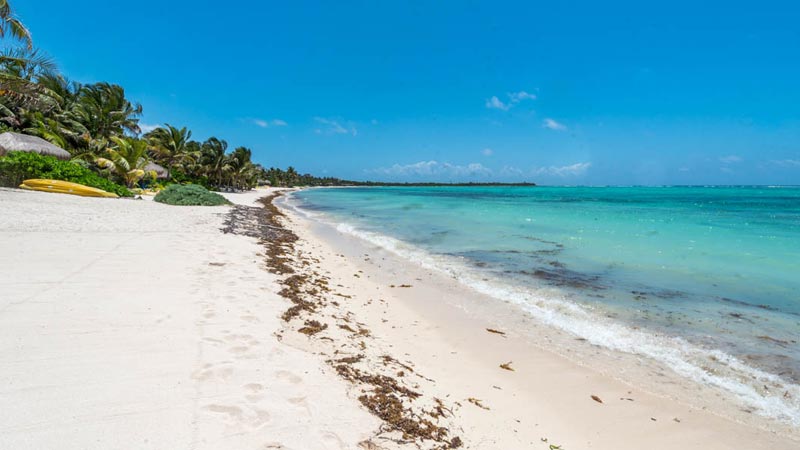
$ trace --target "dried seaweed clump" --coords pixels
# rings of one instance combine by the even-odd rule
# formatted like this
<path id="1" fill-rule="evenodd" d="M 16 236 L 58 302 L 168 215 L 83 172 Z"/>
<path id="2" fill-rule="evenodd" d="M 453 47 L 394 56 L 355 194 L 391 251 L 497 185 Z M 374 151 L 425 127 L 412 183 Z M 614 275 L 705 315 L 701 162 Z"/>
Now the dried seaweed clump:
<path id="1" fill-rule="evenodd" d="M 304 322 L 304 326 L 297 331 L 301 333 L 310 336 L 312 336 L 328 328 L 328 324 L 323 324 L 316 320 L 309 320 Z"/>
<path id="2" fill-rule="evenodd" d="M 361 383 L 372 389 L 357 398 L 372 413 L 384 421 L 383 429 L 388 432 L 399 432 L 404 440 L 409 442 L 422 441 L 432 441 L 442 445 L 436 448 L 441 449 L 450 449 L 462 447 L 463 443 L 459 437 L 449 438 L 449 429 L 437 425 L 425 416 L 436 418 L 443 416 L 445 409 L 439 400 L 434 411 L 428 412 L 423 410 L 418 415 L 411 407 L 406 405 L 403 401 L 412 401 L 420 397 L 419 393 L 399 384 L 397 380 L 388 376 L 377 374 L 369 374 L 347 364 L 339 364 L 335 367 L 340 376 L 353 383 Z"/>

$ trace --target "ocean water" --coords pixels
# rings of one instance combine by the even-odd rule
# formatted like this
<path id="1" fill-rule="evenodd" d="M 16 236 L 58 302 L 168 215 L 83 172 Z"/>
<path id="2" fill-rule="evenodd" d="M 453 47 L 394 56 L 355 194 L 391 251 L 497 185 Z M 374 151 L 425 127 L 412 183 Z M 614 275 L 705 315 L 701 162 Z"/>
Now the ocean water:
<path id="1" fill-rule="evenodd" d="M 291 200 L 300 210 L 345 232 L 379 245 L 426 268 L 441 271 L 480 292 L 516 304 L 542 322 L 608 348 L 657 359 L 685 377 L 726 390 L 755 413 L 800 426 L 800 214 L 800 187 L 388 187 L 384 188 L 334 188 L 303 190 L 293 195 Z"/>

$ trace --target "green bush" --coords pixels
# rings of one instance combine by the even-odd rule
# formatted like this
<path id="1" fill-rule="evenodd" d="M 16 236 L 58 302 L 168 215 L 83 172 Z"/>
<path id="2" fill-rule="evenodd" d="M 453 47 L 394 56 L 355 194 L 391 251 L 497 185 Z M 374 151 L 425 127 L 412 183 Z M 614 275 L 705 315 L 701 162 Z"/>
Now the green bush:
<path id="1" fill-rule="evenodd" d="M 209 191 L 203 187 L 195 184 L 183 185 L 172 184 L 157 194 L 154 199 L 155 201 L 172 205 L 181 205 L 186 206 L 190 205 L 209 206 L 214 206 L 230 204 L 230 202 L 221 195 Z"/>
<path id="2" fill-rule="evenodd" d="M 60 160 L 52 156 L 37 154 L 39 153 L 14 151 L 0 158 L 0 186 L 9 187 L 18 187 L 25 179 L 52 179 L 72 182 L 96 188 L 122 196 L 129 197 L 133 195 L 127 188 L 102 177 L 88 168 L 74 162 Z"/>
<path id="3" fill-rule="evenodd" d="M 172 183 L 185 184 L 195 184 L 200 185 L 204 187 L 209 190 L 212 190 L 212 186 L 210 182 L 206 176 L 192 176 L 187 174 L 183 172 L 178 169 L 173 169 L 170 173 Z"/>

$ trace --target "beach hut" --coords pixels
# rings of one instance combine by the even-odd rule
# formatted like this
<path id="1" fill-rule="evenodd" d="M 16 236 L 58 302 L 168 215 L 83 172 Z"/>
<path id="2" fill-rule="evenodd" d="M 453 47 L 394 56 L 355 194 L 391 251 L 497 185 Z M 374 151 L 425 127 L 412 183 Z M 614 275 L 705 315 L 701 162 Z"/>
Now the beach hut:
<path id="1" fill-rule="evenodd" d="M 39 137 L 10 132 L 0 133 L 0 157 L 11 151 L 18 151 L 33 152 L 45 155 L 53 156 L 59 159 L 67 160 L 71 158 L 70 153 L 63 149 Z"/>
<path id="2" fill-rule="evenodd" d="M 156 173 L 158 179 L 169 179 L 169 171 L 162 166 L 152 162 L 151 162 L 146 165 L 144 170 L 149 173 L 151 171 Z"/>

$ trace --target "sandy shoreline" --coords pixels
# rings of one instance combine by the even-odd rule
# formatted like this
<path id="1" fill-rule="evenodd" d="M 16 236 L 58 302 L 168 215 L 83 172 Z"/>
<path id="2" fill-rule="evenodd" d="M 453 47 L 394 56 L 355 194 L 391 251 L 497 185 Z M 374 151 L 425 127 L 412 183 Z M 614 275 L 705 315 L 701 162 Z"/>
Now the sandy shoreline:
<path id="1" fill-rule="evenodd" d="M 297 214 L 291 214 L 292 226 L 306 244 L 305 251 L 315 254 L 334 279 L 341 280 L 354 298 L 385 300 L 362 304 L 357 316 L 397 351 L 407 357 L 424 375 L 440 382 L 428 388 L 442 398 L 449 397 L 460 403 L 456 422 L 465 430 L 466 441 L 478 448 L 533 448 L 543 445 L 543 439 L 566 448 L 637 448 L 645 445 L 656 448 L 795 448 L 798 430 L 731 408 L 730 403 L 703 389 L 682 393 L 702 400 L 691 404 L 678 400 L 673 390 L 657 389 L 672 384 L 686 390 L 687 385 L 663 372 L 647 373 L 654 368 L 635 357 L 605 351 L 545 327 L 542 341 L 532 341 L 530 336 L 514 330 L 536 326 L 511 305 L 499 305 L 468 291 L 455 281 L 420 268 L 380 248 L 315 223 Z M 625 381 L 633 377 L 665 378 L 653 383 L 633 386 Z M 488 410 L 477 408 L 464 400 L 477 397 Z M 502 370 L 498 365 L 513 360 L 514 373 Z M 507 331 L 506 337 L 487 332 L 487 327 Z M 592 394 L 603 400 L 601 404 L 592 399 Z M 393 319 L 384 324 L 384 317 Z"/>
<path id="2" fill-rule="evenodd" d="M 797 448 L 797 430 L 764 431 L 754 423 L 744 424 L 619 381 L 622 373 L 634 363 L 625 359 L 605 372 L 576 363 L 585 355 L 560 355 L 514 330 L 512 317 L 486 314 L 446 280 L 410 266 L 378 249 L 332 233 L 291 212 L 284 224 L 301 239 L 291 244 L 293 274 L 270 274 L 270 251 L 254 237 L 222 232 L 231 208 L 171 207 L 150 202 L 112 201 L 0 189 L 0 267 L 2 356 L 0 407 L 9 412 L 0 424 L 0 448 L 273 448 L 300 449 L 355 448 L 415 448 L 402 432 L 394 431 L 367 410 L 386 411 L 380 389 L 400 397 L 418 423 L 430 423 L 439 439 L 422 441 L 422 448 L 445 447 L 462 441 L 464 448 L 488 449 L 549 448 L 731 448 Z M 263 191 L 228 195 L 234 202 L 255 208 Z M 292 306 L 292 286 L 297 286 L 294 298 L 310 302 L 287 322 L 281 319 Z M 611 363 L 616 356 L 585 349 Z M 308 277 L 297 284 L 285 281 L 293 275 Z M 501 329 L 506 335 L 487 332 L 486 328 Z M 513 372 L 499 367 L 510 361 Z"/>

